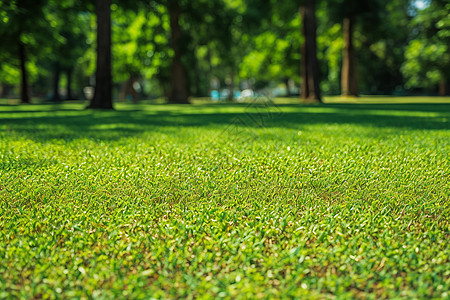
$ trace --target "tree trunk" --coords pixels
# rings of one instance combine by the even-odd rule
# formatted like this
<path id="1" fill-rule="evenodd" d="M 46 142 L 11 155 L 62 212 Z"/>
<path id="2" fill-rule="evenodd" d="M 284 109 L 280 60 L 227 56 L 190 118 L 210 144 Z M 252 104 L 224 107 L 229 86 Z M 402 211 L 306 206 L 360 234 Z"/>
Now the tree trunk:
<path id="1" fill-rule="evenodd" d="M 69 100 L 73 100 L 72 89 L 71 91 L 72 74 L 72 69 L 70 68 L 66 70 L 67 82 L 67 94 L 66 99 Z"/>
<path id="2" fill-rule="evenodd" d="M 127 100 L 127 96 L 130 95 L 131 95 L 133 102 L 137 102 L 138 98 L 138 95 L 136 90 L 134 87 L 135 77 L 134 75 L 130 75 L 128 79 L 124 82 L 123 81 L 120 93 L 120 99 L 123 100 Z"/>
<path id="3" fill-rule="evenodd" d="M 315 5 L 315 0 L 306 0 L 303 6 L 300 7 L 300 12 L 302 19 L 302 33 L 304 37 L 304 42 L 301 46 L 301 52 L 302 56 L 301 61 L 301 75 L 302 79 L 301 84 L 301 98 L 321 102 L 321 96 L 319 84 L 319 72 L 317 56 L 316 26 Z"/>
<path id="4" fill-rule="evenodd" d="M 207 48 L 206 56 L 206 60 L 208 64 L 208 69 L 210 77 L 211 76 L 213 71 L 212 58 L 211 54 L 211 50 L 209 46 Z"/>
<path id="5" fill-rule="evenodd" d="M 4 83 L 2 83 L 0 93 L 0 98 L 6 98 L 8 96 L 10 87 L 8 84 Z"/>
<path id="6" fill-rule="evenodd" d="M 302 7 L 301 9 L 301 13 L 303 22 L 302 31 L 303 36 L 305 40 L 304 41 L 301 46 L 301 91 L 300 95 L 302 99 L 308 99 L 309 95 L 309 86 L 308 84 L 309 80 L 308 76 L 309 76 L 308 70 L 307 57 L 306 45 L 307 47 L 305 32 L 305 18 L 303 17 L 304 13 L 304 9 Z"/>
<path id="7" fill-rule="evenodd" d="M 439 96 L 446 96 L 447 94 L 447 84 L 445 78 L 442 78 L 439 83 Z"/>
<path id="8" fill-rule="evenodd" d="M 201 97 L 205 95 L 205 94 L 202 87 L 202 82 L 207 81 L 209 76 L 204 76 L 204 72 L 202 72 L 200 66 L 199 68 L 198 59 L 195 57 L 193 57 L 194 61 L 195 61 L 194 66 L 194 75 L 193 73 L 194 78 L 195 90 L 195 94 L 193 94 L 197 97 Z"/>
<path id="9" fill-rule="evenodd" d="M 358 91 L 357 78 L 355 66 L 356 64 L 355 57 L 355 53 L 353 43 L 353 29 L 354 21 L 352 17 L 348 18 L 345 18 L 343 22 L 344 41 L 345 43 L 343 54 L 342 76 L 341 81 L 342 96 L 358 96 Z"/>
<path id="10" fill-rule="evenodd" d="M 56 102 L 57 101 L 61 101 L 61 98 L 59 94 L 59 90 L 60 74 L 60 68 L 59 63 L 55 63 L 54 68 L 53 93 L 51 100 Z"/>
<path id="11" fill-rule="evenodd" d="M 125 80 L 127 81 L 122 82 L 119 94 L 119 99 L 122 101 L 126 101 L 127 93 L 127 89 L 129 80 Z"/>
<path id="12" fill-rule="evenodd" d="M 227 98 L 228 101 L 233 101 L 234 95 L 234 86 L 235 82 L 234 67 L 232 67 L 231 70 L 230 75 L 230 79 L 229 94 Z"/>
<path id="13" fill-rule="evenodd" d="M 97 27 L 97 59 L 96 80 L 94 96 L 88 108 L 113 109 L 112 100 L 112 86 L 111 63 L 111 0 L 97 0 L 96 3 Z"/>
<path id="14" fill-rule="evenodd" d="M 175 52 L 171 64 L 170 89 L 168 99 L 169 103 L 174 103 L 189 104 L 189 90 L 187 74 L 186 70 L 181 60 L 184 53 L 181 37 L 182 37 L 182 30 L 179 22 L 180 14 L 181 14 L 179 5 L 177 1 L 171 1 L 169 8 L 171 35 L 171 46 Z"/>
<path id="15" fill-rule="evenodd" d="M 284 83 L 286 87 L 286 97 L 291 97 L 291 92 L 289 84 L 290 79 L 287 76 L 284 80 Z"/>
<path id="16" fill-rule="evenodd" d="M 28 76 L 26 66 L 26 56 L 25 45 L 21 42 L 19 42 L 19 48 L 20 64 L 21 74 L 20 91 L 20 95 L 21 103 L 30 103 L 30 98 L 28 88 Z"/>

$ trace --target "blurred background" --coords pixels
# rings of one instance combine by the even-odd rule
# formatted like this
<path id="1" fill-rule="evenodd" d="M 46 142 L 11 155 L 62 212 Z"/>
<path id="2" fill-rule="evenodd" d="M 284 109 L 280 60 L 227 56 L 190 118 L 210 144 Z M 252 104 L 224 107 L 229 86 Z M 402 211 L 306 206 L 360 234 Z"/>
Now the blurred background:
<path id="1" fill-rule="evenodd" d="M 258 95 L 285 97 L 321 98 L 317 95 L 448 95 L 450 72 L 450 0 L 332 0 L 326 1 L 230 0 L 116 0 L 111 2 L 100 0 L 0 0 L 0 98 L 21 99 L 23 103 L 35 99 L 50 101 L 92 99 L 96 85 L 97 39 L 97 15 L 104 13 L 110 14 L 111 23 L 112 83 L 113 98 L 117 101 L 137 102 L 142 99 L 167 99 L 185 103 L 189 97 L 203 97 L 217 101 L 237 101 Z M 308 95 L 308 81 L 312 78 L 315 82 L 316 95 Z M 98 11 L 99 2 L 105 2 L 110 10 Z"/>

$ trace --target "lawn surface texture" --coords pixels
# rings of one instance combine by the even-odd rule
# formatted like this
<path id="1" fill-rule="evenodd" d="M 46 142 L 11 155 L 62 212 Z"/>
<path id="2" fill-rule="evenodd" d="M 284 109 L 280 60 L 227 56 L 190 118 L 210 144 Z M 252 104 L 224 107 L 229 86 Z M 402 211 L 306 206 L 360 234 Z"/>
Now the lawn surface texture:
<path id="1" fill-rule="evenodd" d="M 450 98 L 444 98 L 436 103 L 420 103 L 428 100 L 384 98 L 365 100 L 361 98 L 354 103 L 339 103 L 335 98 L 322 105 L 308 105 L 285 99 L 273 103 L 253 102 L 234 104 L 197 103 L 193 105 L 117 104 L 115 111 L 84 111 L 85 103 L 17 105 L 0 104 L 0 298 L 60 298 L 209 299 L 306 298 L 310 299 L 357 298 L 450 298 L 449 224 L 450 166 Z"/>

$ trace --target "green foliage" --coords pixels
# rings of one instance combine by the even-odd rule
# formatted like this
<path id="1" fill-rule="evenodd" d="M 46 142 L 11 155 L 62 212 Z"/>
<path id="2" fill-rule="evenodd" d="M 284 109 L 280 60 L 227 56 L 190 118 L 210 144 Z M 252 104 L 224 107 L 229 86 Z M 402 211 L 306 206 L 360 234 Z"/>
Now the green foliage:
<path id="1" fill-rule="evenodd" d="M 405 56 L 406 61 L 402 69 L 403 72 L 408 79 L 407 84 L 406 82 L 407 87 L 419 87 L 428 88 L 436 85 L 445 77 L 445 73 L 450 65 L 450 57 L 448 45 L 443 43 L 434 43 L 430 44 L 426 39 L 416 39 L 411 41 L 406 50 Z"/>
<path id="2" fill-rule="evenodd" d="M 380 22 L 376 29 L 369 30 L 365 29 L 362 33 L 357 36 L 359 45 L 360 45 L 357 57 L 359 64 L 358 71 L 359 75 L 360 89 L 366 93 L 375 93 L 390 94 L 404 91 L 404 79 L 400 70 L 405 58 L 405 49 L 408 43 L 411 29 L 411 18 L 408 14 L 408 8 L 411 2 L 407 0 L 397 0 L 388 2 L 379 12 Z"/>
<path id="3" fill-rule="evenodd" d="M 340 90 L 340 78 L 342 59 L 342 51 L 344 47 L 344 42 L 342 34 L 342 28 L 341 24 L 337 23 L 329 27 L 327 22 L 323 22 L 319 28 L 320 35 L 317 38 L 317 45 L 320 50 L 318 53 L 318 58 L 319 62 L 322 62 L 321 66 L 323 70 L 321 74 L 326 74 L 324 79 L 321 84 L 321 90 L 326 94 L 338 94 Z M 322 11 L 318 16 L 319 20 L 324 20 L 326 17 Z"/>
<path id="4" fill-rule="evenodd" d="M 406 49 L 405 58 L 405 62 L 402 67 L 402 71 L 407 80 L 406 85 L 409 87 L 414 87 L 431 88 L 441 81 L 447 81 L 450 76 L 450 18 L 448 12 L 450 8 L 450 4 L 445 1 L 432 1 L 428 7 L 423 10 L 417 12 L 414 21 L 418 34 L 409 44 Z"/>
<path id="5" fill-rule="evenodd" d="M 156 13 L 144 10 L 134 11 L 126 11 L 115 5 L 112 17 L 114 21 L 113 45 L 114 69 L 115 81 L 119 82 L 127 80 L 132 75 L 142 75 L 146 78 L 149 79 L 158 74 L 160 67 L 168 67 L 168 61 L 171 56 L 164 53 L 170 53 L 168 46 L 168 25 L 167 10 L 162 6 L 158 6 Z M 160 10 L 163 14 L 157 14 Z"/>
<path id="6" fill-rule="evenodd" d="M 198 95 L 207 95 L 210 88 L 211 77 L 215 76 L 224 79 L 229 76 L 230 69 L 234 68 L 240 57 L 239 49 L 235 44 L 240 44 L 237 40 L 237 36 L 241 35 L 239 24 L 239 20 L 240 16 L 235 7 L 238 3 L 228 3 L 222 0 L 206 1 L 197 0 L 188 2 L 184 9 L 185 13 L 182 19 L 184 25 L 186 46 L 187 51 L 183 61 L 187 68 L 191 82 L 191 91 Z M 215 65 L 212 60 L 215 60 Z"/>
<path id="7" fill-rule="evenodd" d="M 18 45 L 22 42 L 25 46 L 28 60 L 27 65 L 31 81 L 37 80 L 37 57 L 46 53 L 48 48 L 43 47 L 51 34 L 51 32 L 48 27 L 48 21 L 43 11 L 48 0 L 15 0 L 11 1 L 0 1 L 0 35 L 2 39 L 0 46 L 0 81 L 9 84 L 17 84 L 20 80 L 18 68 L 19 66 Z"/>
<path id="8" fill-rule="evenodd" d="M 73 69 L 86 50 L 87 46 L 86 40 L 90 29 L 89 26 L 89 22 L 88 11 L 83 10 L 70 0 L 66 0 L 67 2 L 62 1 L 52 2 L 48 6 L 48 18 L 52 26 L 55 36 L 52 47 L 54 56 L 53 60 L 58 62 L 62 67 L 64 69 Z"/>
<path id="9" fill-rule="evenodd" d="M 383 6 L 384 1 L 378 0 L 336 0 L 327 2 L 327 7 L 330 12 L 329 16 L 337 21 L 341 20 L 345 18 L 356 18 L 365 21 L 362 23 L 368 23 L 373 28 L 372 24 L 376 24 L 370 21 L 378 20 L 379 13 Z"/>
<path id="10" fill-rule="evenodd" d="M 79 60 L 87 48 L 86 37 L 89 33 L 88 13 L 83 5 L 77 1 L 69 0 L 60 1 L 48 0 L 40 0 L 38 1 L 11 1 L 7 4 L 2 3 L 2 12 L 3 18 L 0 24 L 0 32 L 4 42 L 0 46 L 0 82 L 18 86 L 20 80 L 19 71 L 19 60 L 17 46 L 19 41 L 25 44 L 27 59 L 27 70 L 33 86 L 33 90 L 43 94 L 47 93 L 50 86 L 49 80 L 53 75 L 57 64 L 62 71 L 71 70 L 79 66 Z"/>
<path id="11" fill-rule="evenodd" d="M 239 68 L 241 78 L 253 78 L 266 81 L 275 80 L 281 80 L 287 77 L 298 81 L 299 77 L 300 44 L 302 40 L 300 30 L 301 22 L 299 13 L 291 14 L 289 21 L 281 21 L 282 15 L 274 14 L 270 22 L 261 30 L 262 32 L 251 39 L 252 44 L 251 49 L 243 59 Z"/>
<path id="12" fill-rule="evenodd" d="M 242 105 L 117 105 L 118 112 L 84 111 L 84 104 L 11 106 L 0 107 L 0 298 L 228 298 L 244 299 L 267 298 L 404 298 L 447 298 L 450 287 L 449 235 L 450 227 L 449 193 L 450 109 L 448 97 L 443 104 L 359 105 L 332 104 L 332 99 L 324 98 L 328 105 L 308 105 L 249 103 Z M 396 102 L 394 98 L 360 98 L 360 102 L 377 101 Z"/>
<path id="13" fill-rule="evenodd" d="M 4 83 L 12 85 L 18 85 L 20 82 L 20 72 L 18 68 L 12 64 L 10 63 L 3 63 L 1 64 L 0 65 L 0 78 L 2 78 L 2 83 Z"/>
<path id="14" fill-rule="evenodd" d="M 206 0 L 184 1 L 163 0 L 139 1 L 119 0 L 112 4 L 113 36 L 113 79 L 116 84 L 131 78 L 152 84 L 151 90 L 166 90 L 170 76 L 170 65 L 173 54 L 170 44 L 170 26 L 168 8 L 177 2 L 181 10 L 180 24 L 182 28 L 183 62 L 188 72 L 191 92 L 197 95 L 207 96 L 212 79 L 219 79 L 223 86 L 230 85 L 233 77 L 236 88 L 240 80 L 277 83 L 290 79 L 299 82 L 300 45 L 302 40 L 298 7 L 303 1 L 249 0 Z M 329 95 L 339 92 L 343 43 L 341 22 L 344 17 L 354 17 L 356 21 L 355 32 L 355 41 L 358 81 L 362 93 L 383 93 L 404 92 L 404 86 L 408 89 L 424 88 L 430 90 L 439 82 L 448 81 L 450 66 L 449 50 L 450 38 L 450 5 L 447 0 L 431 0 L 425 9 L 420 10 L 409 0 L 375 1 L 336 0 L 332 1 L 317 1 L 318 39 L 318 54 L 322 90 Z M 43 95 L 48 94 L 55 71 L 59 68 L 63 71 L 73 70 L 73 86 L 79 90 L 89 83 L 89 79 L 95 72 L 96 55 L 94 2 L 90 0 L 14 0 L 0 2 L 0 83 L 18 87 L 20 79 L 19 75 L 18 41 L 25 43 L 28 59 L 27 66 L 33 91 Z M 154 84 L 162 87 L 153 88 Z"/>

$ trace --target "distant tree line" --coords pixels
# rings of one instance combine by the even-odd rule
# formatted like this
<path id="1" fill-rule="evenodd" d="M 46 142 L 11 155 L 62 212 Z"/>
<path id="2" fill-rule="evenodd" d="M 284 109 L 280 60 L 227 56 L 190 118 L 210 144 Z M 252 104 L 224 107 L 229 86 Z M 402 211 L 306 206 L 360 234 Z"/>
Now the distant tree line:
<path id="1" fill-rule="evenodd" d="M 450 4 L 448 0 L 334 0 L 330 1 L 310 0 L 286 1 L 266 0 L 29 0 L 0 0 L 0 99 L 17 90 L 23 103 L 30 102 L 30 89 L 37 95 L 56 101 L 83 97 L 88 91 L 94 91 L 89 108 L 112 108 L 113 89 L 122 98 L 137 99 L 139 94 L 150 96 L 165 96 L 170 103 L 189 103 L 190 96 L 204 96 L 209 94 L 212 82 L 228 89 L 227 97 L 231 100 L 235 90 L 245 87 L 260 89 L 275 83 L 285 83 L 287 96 L 292 95 L 292 82 L 300 87 L 300 98 L 321 101 L 321 94 L 341 94 L 345 96 L 357 96 L 361 93 L 379 94 L 429 93 L 443 95 L 448 94 L 450 73 Z M 65 90 L 64 97 L 60 92 L 62 86 Z"/>

